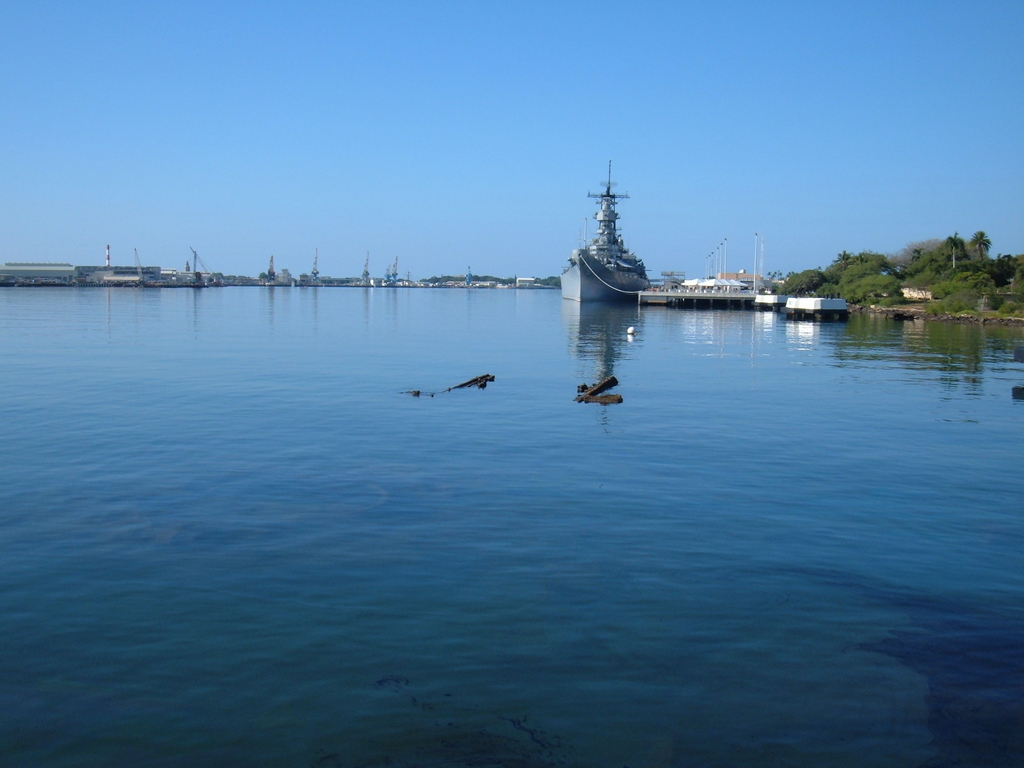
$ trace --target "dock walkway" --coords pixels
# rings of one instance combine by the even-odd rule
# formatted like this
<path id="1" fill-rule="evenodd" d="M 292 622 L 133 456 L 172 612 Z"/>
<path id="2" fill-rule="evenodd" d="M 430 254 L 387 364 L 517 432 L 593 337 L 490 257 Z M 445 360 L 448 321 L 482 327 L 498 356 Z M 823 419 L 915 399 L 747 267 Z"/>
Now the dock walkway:
<path id="1" fill-rule="evenodd" d="M 661 306 L 688 309 L 753 309 L 756 296 L 753 292 L 730 291 L 645 291 L 638 294 L 639 305 L 654 306 Z"/>
<path id="2" fill-rule="evenodd" d="M 792 320 L 806 320 L 827 321 L 846 320 L 849 315 L 847 303 L 844 299 L 824 298 L 802 298 L 771 294 L 756 294 L 750 291 L 722 290 L 691 291 L 681 290 L 645 291 L 638 294 L 638 303 L 642 306 L 659 306 L 675 308 L 700 310 L 717 309 L 770 311 L 785 314 L 786 318 Z"/>

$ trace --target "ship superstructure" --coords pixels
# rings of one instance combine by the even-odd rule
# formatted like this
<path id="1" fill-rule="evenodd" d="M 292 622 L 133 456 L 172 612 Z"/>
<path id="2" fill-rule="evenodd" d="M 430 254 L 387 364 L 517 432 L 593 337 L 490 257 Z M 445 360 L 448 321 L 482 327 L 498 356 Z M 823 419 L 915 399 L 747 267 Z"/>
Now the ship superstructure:
<path id="1" fill-rule="evenodd" d="M 638 293 L 650 287 L 644 263 L 627 249 L 617 227 L 618 214 L 615 208 L 619 200 L 628 199 L 628 194 L 617 194 L 612 191 L 611 166 L 609 161 L 609 175 L 603 193 L 588 193 L 588 197 L 599 200 L 599 209 L 594 216 L 598 223 L 596 236 L 584 247 L 574 250 L 569 258 L 569 265 L 561 276 L 563 298 L 578 301 L 610 301 L 634 299 Z"/>

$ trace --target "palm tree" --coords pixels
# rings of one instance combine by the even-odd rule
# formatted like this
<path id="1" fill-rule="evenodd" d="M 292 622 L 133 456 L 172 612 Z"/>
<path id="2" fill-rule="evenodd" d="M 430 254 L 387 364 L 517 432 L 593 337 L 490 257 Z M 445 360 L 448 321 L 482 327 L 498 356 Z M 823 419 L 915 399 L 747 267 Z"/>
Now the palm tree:
<path id="1" fill-rule="evenodd" d="M 965 241 L 955 232 L 953 236 L 947 237 L 945 243 L 949 248 L 952 255 L 952 267 L 955 272 L 956 266 L 956 257 L 959 252 L 962 257 L 966 255 Z"/>
<path id="2" fill-rule="evenodd" d="M 975 249 L 981 259 L 987 256 L 991 246 L 991 241 L 984 231 L 978 230 L 972 237 L 969 243 L 971 247 Z"/>

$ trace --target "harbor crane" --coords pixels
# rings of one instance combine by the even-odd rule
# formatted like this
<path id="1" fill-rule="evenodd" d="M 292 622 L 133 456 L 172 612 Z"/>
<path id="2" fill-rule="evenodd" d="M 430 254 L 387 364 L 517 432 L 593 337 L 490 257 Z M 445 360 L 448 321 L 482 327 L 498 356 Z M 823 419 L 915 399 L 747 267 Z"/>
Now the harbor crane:
<path id="1" fill-rule="evenodd" d="M 140 259 L 136 248 L 134 251 L 134 256 L 135 264 L 138 276 L 138 282 L 141 287 L 143 284 L 143 273 Z"/>
<path id="2" fill-rule="evenodd" d="M 370 285 L 370 279 L 368 267 L 369 263 L 369 251 L 367 251 L 366 259 L 364 263 L 364 267 L 361 278 L 362 282 L 362 285 L 366 286 Z"/>
<path id="3" fill-rule="evenodd" d="M 197 284 L 202 284 L 204 281 L 203 273 L 212 274 L 211 272 L 205 263 L 199 256 L 195 249 L 190 246 L 190 249 L 193 255 L 194 281 Z"/>
<path id="4" fill-rule="evenodd" d="M 311 272 L 312 282 L 319 282 L 318 257 L 318 249 L 316 249 L 314 259 L 313 267 Z"/>
<path id="5" fill-rule="evenodd" d="M 275 282 L 276 278 L 276 272 L 274 268 L 274 257 L 275 256 L 271 255 L 269 265 L 267 272 L 267 283 L 270 284 Z"/>
<path id="6" fill-rule="evenodd" d="M 195 249 L 190 247 L 190 249 L 193 255 L 193 266 L 196 271 L 201 271 L 206 274 L 212 274 L 212 272 L 198 254 Z"/>

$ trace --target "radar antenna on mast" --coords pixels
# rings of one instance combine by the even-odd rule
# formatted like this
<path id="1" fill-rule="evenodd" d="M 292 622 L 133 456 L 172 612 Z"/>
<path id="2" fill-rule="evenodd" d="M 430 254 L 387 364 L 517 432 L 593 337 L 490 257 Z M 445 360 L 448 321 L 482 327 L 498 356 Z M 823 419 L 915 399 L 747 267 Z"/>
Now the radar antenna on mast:
<path id="1" fill-rule="evenodd" d="M 588 193 L 588 197 L 597 199 L 610 198 L 613 203 L 619 199 L 628 199 L 629 195 L 624 193 L 620 194 L 613 193 L 612 189 L 618 186 L 617 182 L 612 181 L 611 172 L 612 161 L 609 159 L 608 168 L 608 177 L 606 181 L 599 182 L 599 186 L 603 186 L 605 188 L 604 192 L 598 194 Z"/>
<path id="2" fill-rule="evenodd" d="M 611 170 L 612 162 L 613 161 L 609 160 L 608 167 L 608 178 L 599 183 L 599 186 L 603 186 L 606 190 L 605 194 L 611 194 L 611 189 L 618 186 L 617 182 L 612 181 Z M 599 197 L 599 195 L 595 195 L 595 197 Z"/>

